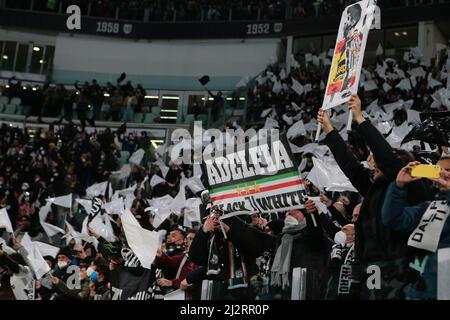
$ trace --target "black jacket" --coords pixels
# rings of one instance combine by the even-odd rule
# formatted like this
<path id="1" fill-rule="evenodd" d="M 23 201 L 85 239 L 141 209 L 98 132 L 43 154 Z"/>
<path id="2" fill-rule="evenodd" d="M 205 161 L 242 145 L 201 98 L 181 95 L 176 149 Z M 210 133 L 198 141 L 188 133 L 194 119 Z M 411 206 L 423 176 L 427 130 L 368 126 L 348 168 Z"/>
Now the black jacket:
<path id="1" fill-rule="evenodd" d="M 375 127 L 369 121 L 365 121 L 358 126 L 357 130 L 366 141 L 373 154 L 378 166 L 385 177 L 373 182 L 370 170 L 365 168 L 348 149 L 344 141 L 335 129 L 327 135 L 325 141 L 332 152 L 339 166 L 357 190 L 364 198 L 358 220 L 355 224 L 355 262 L 365 263 L 396 260 L 407 256 L 407 240 L 409 236 L 389 229 L 383 225 L 381 218 L 381 211 L 387 189 L 390 183 L 395 180 L 399 171 L 404 165 L 393 149 Z M 409 187 L 414 195 L 410 200 L 411 205 L 424 201 L 426 197 L 422 183 L 414 183 Z"/>
<path id="2" fill-rule="evenodd" d="M 310 271 L 308 276 L 309 298 L 314 299 L 320 299 L 320 284 L 321 272 L 325 265 L 328 255 L 330 245 L 327 241 L 320 223 L 319 217 L 315 214 L 315 219 L 318 227 L 314 227 L 310 214 L 304 214 L 307 221 L 307 227 L 299 232 L 303 234 L 293 242 L 293 246 L 290 267 L 291 270 L 298 267 L 306 268 Z M 269 252 L 274 258 L 277 248 L 281 243 L 282 233 L 276 237 L 267 234 L 249 225 L 238 218 L 234 217 L 226 220 L 226 224 L 231 228 L 227 235 L 230 241 L 241 251 L 244 256 L 244 260 L 250 277 L 258 272 L 255 262 L 255 258 L 262 256 L 264 252 Z M 207 266 L 209 236 L 200 229 L 193 241 L 191 245 L 189 255 L 192 261 L 202 266 Z M 223 251 L 224 259 L 228 260 L 227 251 Z M 228 279 L 228 272 L 225 279 L 225 275 L 219 279 L 224 280 Z M 282 299 L 287 298 L 283 292 Z M 285 293 L 291 295 L 288 289 Z"/>

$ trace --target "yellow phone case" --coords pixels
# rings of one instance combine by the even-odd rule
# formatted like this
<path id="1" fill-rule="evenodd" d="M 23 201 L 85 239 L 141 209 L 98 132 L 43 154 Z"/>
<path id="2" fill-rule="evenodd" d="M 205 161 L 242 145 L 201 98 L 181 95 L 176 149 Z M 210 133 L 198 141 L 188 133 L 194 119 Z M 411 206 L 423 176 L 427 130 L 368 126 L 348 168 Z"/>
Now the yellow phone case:
<path id="1" fill-rule="evenodd" d="M 435 165 L 418 165 L 412 169 L 411 174 L 414 177 L 426 178 L 437 179 L 440 177 L 440 173 L 441 169 L 439 166 Z"/>

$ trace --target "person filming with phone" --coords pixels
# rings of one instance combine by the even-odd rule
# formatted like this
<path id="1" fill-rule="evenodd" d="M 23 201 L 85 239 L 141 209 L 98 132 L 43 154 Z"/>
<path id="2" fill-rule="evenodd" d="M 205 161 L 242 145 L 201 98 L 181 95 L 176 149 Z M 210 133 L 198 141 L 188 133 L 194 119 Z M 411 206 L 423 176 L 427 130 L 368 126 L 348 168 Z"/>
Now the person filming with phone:
<path id="1" fill-rule="evenodd" d="M 450 247 L 450 212 L 450 157 L 445 157 L 438 161 L 437 166 L 429 165 L 422 165 L 418 162 L 412 162 L 400 170 L 395 182 L 391 183 L 387 191 L 382 211 L 382 221 L 384 225 L 392 229 L 409 235 L 408 246 L 417 252 L 419 258 L 425 266 L 421 271 L 422 279 L 420 285 L 409 288 L 407 294 L 410 299 L 436 299 L 437 291 L 437 250 Z M 407 186 L 420 179 L 429 179 L 438 191 L 433 202 L 428 201 L 415 206 L 408 206 L 406 200 L 408 193 Z"/>

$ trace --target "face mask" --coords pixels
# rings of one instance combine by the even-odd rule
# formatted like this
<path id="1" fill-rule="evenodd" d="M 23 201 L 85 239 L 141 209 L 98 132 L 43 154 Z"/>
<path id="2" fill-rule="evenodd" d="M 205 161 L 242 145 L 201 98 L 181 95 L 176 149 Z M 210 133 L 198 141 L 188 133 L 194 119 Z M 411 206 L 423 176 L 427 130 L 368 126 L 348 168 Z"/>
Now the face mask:
<path id="1" fill-rule="evenodd" d="M 98 275 L 96 271 L 93 271 L 90 276 L 91 281 L 96 282 L 98 277 Z"/>
<path id="2" fill-rule="evenodd" d="M 22 191 L 26 191 L 28 188 L 26 186 L 22 186 L 21 190 L 22 188 Z"/>
<path id="3" fill-rule="evenodd" d="M 57 264 L 60 269 L 61 269 L 65 268 L 68 264 L 67 262 L 63 261 L 58 261 L 58 262 Z"/>
<path id="4" fill-rule="evenodd" d="M 344 231 L 340 231 L 336 233 L 334 239 L 335 243 L 339 244 L 344 246 L 346 244 L 347 236 Z"/>
<path id="5" fill-rule="evenodd" d="M 91 267 L 88 267 L 87 271 L 86 272 L 88 277 L 92 276 L 91 275 L 94 271 L 95 270 Z"/>

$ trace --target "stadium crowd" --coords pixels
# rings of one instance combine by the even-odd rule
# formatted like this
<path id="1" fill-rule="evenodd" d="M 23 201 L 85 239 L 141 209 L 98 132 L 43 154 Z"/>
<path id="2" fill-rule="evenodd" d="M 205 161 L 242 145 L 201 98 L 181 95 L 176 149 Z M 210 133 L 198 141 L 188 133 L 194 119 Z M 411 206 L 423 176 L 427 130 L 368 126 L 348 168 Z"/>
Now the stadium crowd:
<path id="1" fill-rule="evenodd" d="M 3 89 L 3 95 L 11 99 L 17 97 L 21 99 L 21 105 L 17 113 L 27 117 L 32 116 L 37 116 L 40 123 L 43 117 L 59 118 L 59 124 L 64 120 L 72 124 L 74 109 L 83 129 L 86 125 L 86 120 L 95 127 L 95 121 L 101 120 L 105 121 L 124 122 L 134 122 L 134 114 L 149 110 L 148 106 L 144 107 L 143 104 L 146 92 L 140 83 L 135 88 L 129 80 L 125 84 L 121 84 L 127 75 L 123 74 L 117 81 L 115 85 L 110 82 L 103 86 L 100 86 L 95 79 L 80 86 L 77 82 L 72 89 L 67 89 L 64 85 L 47 82 L 42 86 L 23 86 L 21 81 L 13 78 L 8 81 L 8 86 Z"/>
<path id="2" fill-rule="evenodd" d="M 250 103 L 249 120 L 256 122 L 263 120 L 265 129 L 278 128 L 288 139 L 308 194 L 303 209 L 219 219 L 223 213 L 210 203 L 205 193 L 206 178 L 199 168 L 176 159 L 164 162 L 174 145 L 154 149 L 145 133 L 140 136 L 126 130 L 125 124 L 120 130 L 88 133 L 69 124 L 58 130 L 51 124 L 47 130 L 18 129 L 5 125 L 1 126 L 0 192 L 2 243 L 0 261 L 3 295 L 20 299 L 162 299 L 180 291 L 188 299 L 200 299 L 201 282 L 206 279 L 215 281 L 215 299 L 290 299 L 293 268 L 307 268 L 307 299 L 437 299 L 437 249 L 450 247 L 450 221 L 440 216 L 440 234 L 423 234 L 430 240 L 425 249 L 412 245 L 411 236 L 422 221 L 448 210 L 448 196 L 450 188 L 450 161 L 447 135 L 440 143 L 426 135 L 428 126 L 407 143 L 401 144 L 413 127 L 427 124 L 419 118 L 423 112 L 447 111 L 450 105 L 448 46 L 441 46 L 435 59 L 427 60 L 416 47 L 405 53 L 403 60 L 385 59 L 380 52 L 376 62 L 364 69 L 359 94 L 353 96 L 349 103 L 330 112 L 319 110 L 327 78 L 327 54 L 306 57 L 306 65 L 301 65 L 292 58 L 290 71 L 282 63 L 268 67 L 249 89 Z M 439 179 L 417 179 L 410 172 L 418 163 L 437 163 L 441 169 Z M 147 232 L 158 231 L 158 240 L 139 247 L 127 230 L 132 222 L 135 232 L 151 237 Z M 367 286 L 368 268 L 374 265 L 381 267 L 382 274 L 380 290 L 372 290 Z M 80 88 L 80 96 L 95 97 L 96 82 Z M 154 250 L 157 255 L 151 266 L 142 264 L 142 253 Z M 72 266 L 79 266 L 79 286 L 70 286 Z M 323 131 L 319 145 L 312 140 L 319 125 Z M 354 120 L 352 131 L 347 134 L 346 125 L 349 112 Z M 118 161 L 124 151 L 131 156 L 127 165 Z M 126 87 L 110 91 L 131 95 Z M 227 123 L 225 128 L 243 129 L 236 123 Z M 338 188 L 326 184 L 337 177 Z M 72 194 L 68 205 L 59 198 Z"/>
<path id="3" fill-rule="evenodd" d="M 207 20 L 252 20 L 269 20 L 300 19 L 306 17 L 314 17 L 331 15 L 341 11 L 348 5 L 356 1 L 348 0 L 230 0 L 225 1 L 221 0 L 208 1 L 202 0 L 174 0 L 170 1 L 144 0 L 121 1 L 117 0 L 61 0 L 63 11 L 67 6 L 75 4 L 81 7 L 83 14 L 88 14 L 88 6 L 92 16 L 115 18 L 118 9 L 120 19 L 144 21 L 144 17 L 150 21 L 173 21 L 174 17 L 178 21 L 192 21 Z M 400 7 L 427 5 L 435 2 L 432 0 L 381 0 L 377 2 L 381 9 Z M 58 11 L 60 7 L 60 0 L 34 0 L 34 10 L 47 11 Z M 6 7 L 13 8 L 30 9 L 30 3 L 6 0 Z"/>

